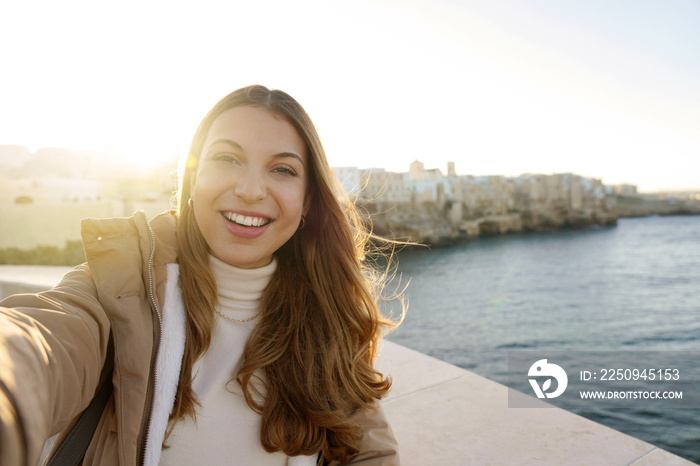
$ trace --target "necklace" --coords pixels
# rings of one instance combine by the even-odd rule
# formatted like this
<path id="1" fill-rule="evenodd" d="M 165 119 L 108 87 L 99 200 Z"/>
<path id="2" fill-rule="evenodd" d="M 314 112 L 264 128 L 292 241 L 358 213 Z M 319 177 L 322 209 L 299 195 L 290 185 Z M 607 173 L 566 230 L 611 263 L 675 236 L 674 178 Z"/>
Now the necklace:
<path id="1" fill-rule="evenodd" d="M 215 312 L 220 316 L 230 321 L 236 322 L 238 323 L 242 323 L 251 321 L 257 318 L 260 314 L 260 312 L 259 312 L 251 317 L 246 319 L 235 319 L 231 317 L 227 316 L 219 311 L 218 309 L 215 309 Z"/>

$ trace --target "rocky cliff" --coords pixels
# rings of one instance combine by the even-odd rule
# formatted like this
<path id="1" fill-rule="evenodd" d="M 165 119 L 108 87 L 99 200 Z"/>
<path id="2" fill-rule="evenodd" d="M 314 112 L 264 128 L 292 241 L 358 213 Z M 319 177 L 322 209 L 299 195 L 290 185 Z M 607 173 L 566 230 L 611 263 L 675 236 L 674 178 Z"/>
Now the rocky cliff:
<path id="1" fill-rule="evenodd" d="M 376 204 L 365 204 L 364 208 L 372 222 L 375 233 L 386 237 L 402 239 L 435 246 L 465 241 L 478 236 L 498 235 L 512 232 L 543 231 L 566 228 L 588 228 L 596 226 L 616 226 L 618 215 L 613 211 L 597 210 L 591 211 L 559 209 L 555 210 L 540 209 L 474 218 L 458 218 L 451 214 L 452 206 L 448 205 L 441 207 L 435 203 L 429 202 L 414 206 L 406 204 L 394 206 L 389 209 L 380 209 Z"/>

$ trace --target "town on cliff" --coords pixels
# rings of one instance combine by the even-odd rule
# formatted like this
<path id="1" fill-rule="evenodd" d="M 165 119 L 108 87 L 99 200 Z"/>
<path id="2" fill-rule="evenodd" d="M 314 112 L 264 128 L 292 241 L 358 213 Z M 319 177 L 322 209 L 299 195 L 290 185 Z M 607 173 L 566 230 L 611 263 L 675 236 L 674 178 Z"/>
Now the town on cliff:
<path id="1" fill-rule="evenodd" d="M 374 232 L 382 236 L 435 246 L 468 240 L 472 237 L 516 232 L 615 225 L 619 217 L 651 215 L 700 214 L 700 192 L 656 194 L 640 194 L 634 185 L 605 186 L 601 180 L 572 174 L 525 174 L 517 177 L 458 175 L 454 163 L 449 162 L 446 173 L 437 168 L 426 169 L 421 161 L 413 161 L 406 173 L 390 172 L 380 168 L 364 169 L 353 167 L 334 168 L 342 186 L 372 224 Z M 177 168 L 174 161 L 148 169 L 130 166 L 114 154 L 99 152 L 82 152 L 65 149 L 39 149 L 34 153 L 24 146 L 0 145 L 0 264 L 38 264 L 73 265 L 84 260 L 80 243 L 80 221 L 84 218 L 127 216 L 140 209 L 150 216 L 174 207 L 173 194 L 177 186 Z"/>
<path id="2" fill-rule="evenodd" d="M 408 173 L 389 172 L 382 169 L 334 168 L 346 191 L 352 195 L 370 218 L 375 232 L 381 235 L 431 245 L 440 245 L 463 241 L 477 236 L 494 235 L 512 232 L 539 231 L 566 228 L 585 228 L 616 225 L 618 217 L 683 214 L 700 214 L 700 195 L 693 193 L 670 195 L 640 195 L 634 185 L 605 186 L 600 179 L 583 177 L 572 173 L 554 174 L 524 174 L 517 177 L 457 175 L 454 162 L 449 162 L 446 175 L 440 169 L 426 169 L 423 163 L 417 160 L 410 164 Z"/>

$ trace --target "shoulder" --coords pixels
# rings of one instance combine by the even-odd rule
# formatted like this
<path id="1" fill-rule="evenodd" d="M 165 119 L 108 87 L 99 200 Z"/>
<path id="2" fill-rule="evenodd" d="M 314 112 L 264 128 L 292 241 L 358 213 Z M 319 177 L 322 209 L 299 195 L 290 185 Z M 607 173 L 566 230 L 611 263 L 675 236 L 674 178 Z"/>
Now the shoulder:
<path id="1" fill-rule="evenodd" d="M 135 212 L 131 217 L 124 217 L 100 219 L 84 219 L 81 223 L 82 240 L 89 268 L 99 289 L 110 289 L 122 282 L 132 283 L 140 288 L 139 281 L 134 279 L 143 274 L 148 265 L 156 267 L 177 261 L 176 218 L 173 211 L 164 212 L 149 221 L 144 212 Z"/>
<path id="2" fill-rule="evenodd" d="M 176 220 L 175 211 L 169 210 L 157 215 L 149 221 L 144 211 L 138 211 L 129 217 L 97 218 L 86 218 L 81 221 L 81 233 L 83 237 L 88 236 L 100 235 L 105 236 L 114 236 L 135 235 L 147 237 L 153 235 L 162 241 L 171 242 L 175 240 Z"/>
<path id="3" fill-rule="evenodd" d="M 156 252 L 162 256 L 158 262 L 163 263 L 175 262 L 176 256 L 176 217 L 174 211 L 166 211 L 149 220 L 143 211 L 137 211 L 130 217 L 100 218 L 86 218 L 81 221 L 81 234 L 88 261 L 91 259 L 90 254 L 93 250 L 97 251 L 104 250 L 106 245 L 110 248 L 120 248 L 124 250 L 134 246 L 150 253 L 151 249 L 155 248 Z"/>

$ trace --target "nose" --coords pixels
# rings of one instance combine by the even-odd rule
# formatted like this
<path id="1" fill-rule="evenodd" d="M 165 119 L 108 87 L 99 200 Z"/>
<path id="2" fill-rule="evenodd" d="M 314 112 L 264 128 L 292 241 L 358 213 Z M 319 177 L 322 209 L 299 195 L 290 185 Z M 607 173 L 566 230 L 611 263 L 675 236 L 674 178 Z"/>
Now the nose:
<path id="1" fill-rule="evenodd" d="M 235 195 L 248 203 L 252 203 L 264 199 L 267 193 L 266 186 L 261 176 L 248 170 L 237 182 L 234 188 Z"/>

